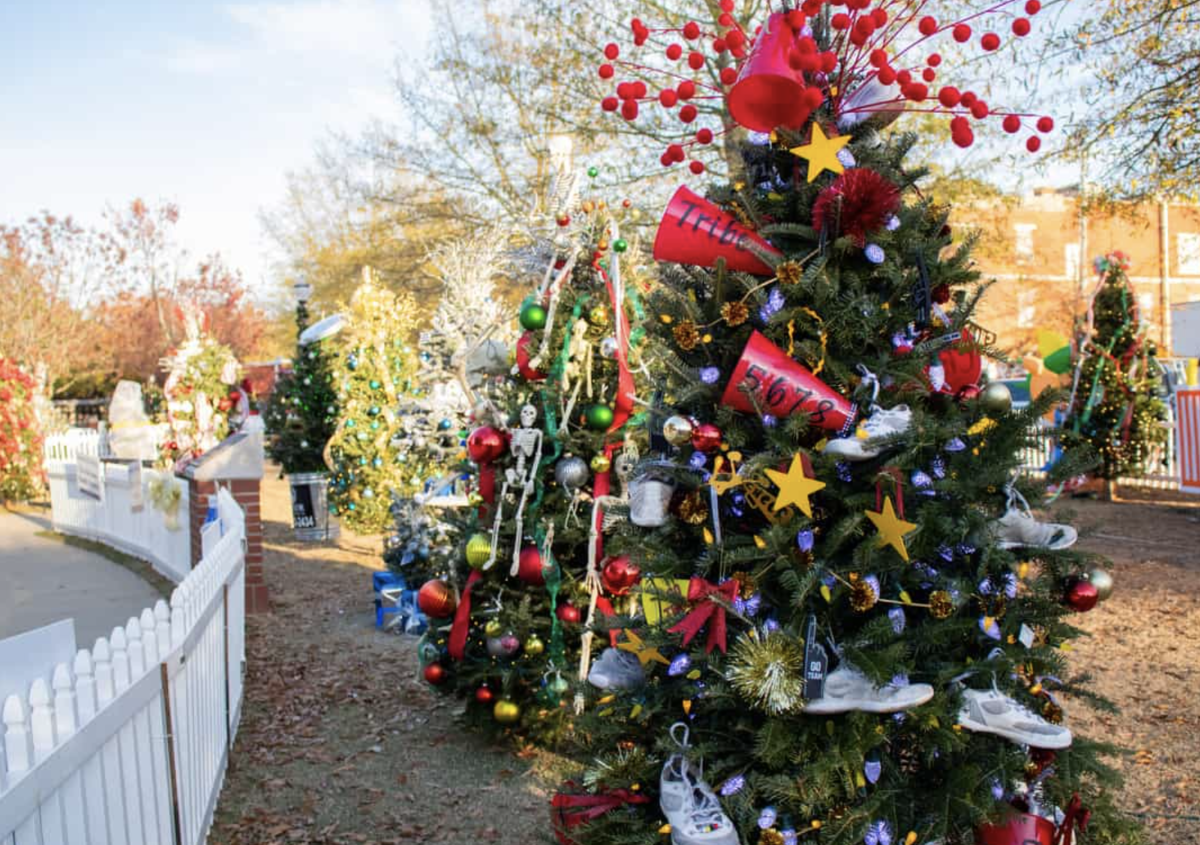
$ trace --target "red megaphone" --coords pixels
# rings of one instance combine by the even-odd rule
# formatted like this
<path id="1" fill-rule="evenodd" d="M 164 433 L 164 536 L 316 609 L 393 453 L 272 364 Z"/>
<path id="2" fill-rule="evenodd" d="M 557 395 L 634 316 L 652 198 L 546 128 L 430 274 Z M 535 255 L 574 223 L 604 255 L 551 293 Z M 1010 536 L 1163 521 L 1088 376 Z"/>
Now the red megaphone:
<path id="1" fill-rule="evenodd" d="M 840 432 L 854 422 L 856 410 L 853 404 L 787 355 L 758 331 L 754 331 L 749 339 L 722 397 L 721 404 L 739 411 L 768 414 L 782 419 L 797 413 L 808 413 L 813 426 Z"/>
<path id="2" fill-rule="evenodd" d="M 743 228 L 733 217 L 685 186 L 681 186 L 671 198 L 657 231 L 653 252 L 655 260 L 713 268 L 719 258 L 724 258 L 728 269 L 759 275 L 771 275 L 775 272 L 758 253 L 777 256 L 782 254 L 757 235 Z"/>
<path id="3" fill-rule="evenodd" d="M 778 127 L 799 128 L 812 112 L 803 99 L 806 86 L 802 71 L 793 68 L 788 60 L 796 40 L 796 34 L 787 21 L 784 13 L 773 13 L 756 38 L 748 58 L 741 67 L 737 80 L 727 96 L 727 103 L 731 115 L 738 124 L 752 130 L 768 132 Z"/>
<path id="4" fill-rule="evenodd" d="M 1048 819 L 1025 813 L 1015 815 L 1002 826 L 984 825 L 979 827 L 976 832 L 976 842 L 980 845 L 1052 845 L 1056 837 L 1056 826 Z"/>

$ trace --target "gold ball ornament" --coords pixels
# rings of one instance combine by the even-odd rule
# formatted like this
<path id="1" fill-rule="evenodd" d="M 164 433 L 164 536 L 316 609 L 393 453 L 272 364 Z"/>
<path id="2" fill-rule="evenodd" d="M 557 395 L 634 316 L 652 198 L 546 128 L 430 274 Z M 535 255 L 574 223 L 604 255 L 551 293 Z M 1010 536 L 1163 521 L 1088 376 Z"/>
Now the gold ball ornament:
<path id="1" fill-rule="evenodd" d="M 491 553 L 491 542 L 487 535 L 480 533 L 476 533 L 469 538 L 466 546 L 465 555 L 468 565 L 474 569 L 479 569 L 487 562 Z"/>
<path id="2" fill-rule="evenodd" d="M 478 507 L 484 503 L 484 499 L 482 495 L 476 491 L 471 491 L 467 497 L 468 504 L 472 507 Z"/>
<path id="3" fill-rule="evenodd" d="M 503 625 L 496 619 L 490 619 L 485 626 L 485 635 L 489 637 L 498 637 L 503 631 Z"/>
<path id="4" fill-rule="evenodd" d="M 599 328 L 606 327 L 609 322 L 609 311 L 605 306 L 597 305 L 590 310 L 587 315 L 587 321 L 591 326 Z"/>
<path id="5" fill-rule="evenodd" d="M 990 382 L 979 394 L 980 407 L 989 414 L 1004 414 L 1010 412 L 1012 405 L 1012 397 L 1009 388 L 1001 382 Z"/>
<path id="6" fill-rule="evenodd" d="M 1098 600 L 1103 601 L 1107 600 L 1112 594 L 1114 587 L 1114 580 L 1112 576 L 1108 571 L 1098 568 L 1092 568 L 1087 572 L 1086 577 L 1089 582 L 1096 588 Z"/>
<path id="7" fill-rule="evenodd" d="M 493 708 L 493 715 L 496 721 L 503 724 L 511 724 L 516 722 L 520 717 L 520 708 L 518 704 L 506 699 L 500 699 L 495 704 Z"/>
<path id="8" fill-rule="evenodd" d="M 612 463 L 610 458 L 603 454 L 598 454 L 593 456 L 590 462 L 590 467 L 593 472 L 598 473 L 603 473 L 609 471 Z"/>
<path id="9" fill-rule="evenodd" d="M 526 655 L 537 655 L 542 654 L 545 650 L 545 645 L 543 641 L 535 635 L 531 635 L 523 644 L 523 649 Z"/>
<path id="10" fill-rule="evenodd" d="M 682 446 L 690 442 L 694 427 L 692 422 L 687 418 L 676 414 L 663 422 L 663 436 L 672 446 Z"/>

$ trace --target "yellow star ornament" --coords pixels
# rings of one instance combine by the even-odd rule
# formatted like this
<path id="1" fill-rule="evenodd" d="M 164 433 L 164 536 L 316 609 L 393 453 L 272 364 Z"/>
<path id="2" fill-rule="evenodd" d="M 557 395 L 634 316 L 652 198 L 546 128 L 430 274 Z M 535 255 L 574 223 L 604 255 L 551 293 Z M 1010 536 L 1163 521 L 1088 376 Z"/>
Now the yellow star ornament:
<path id="1" fill-rule="evenodd" d="M 662 655 L 657 648 L 647 645 L 636 633 L 629 629 L 623 630 L 627 638 L 625 642 L 618 643 L 617 648 L 634 654 L 642 666 L 647 665 L 652 660 L 666 665 L 670 662 Z"/>
<path id="2" fill-rule="evenodd" d="M 798 453 L 793 456 L 791 464 L 786 473 L 770 469 L 765 470 L 765 474 L 778 486 L 779 490 L 772 510 L 778 511 L 790 505 L 795 505 L 808 517 L 812 518 L 812 507 L 808 497 L 827 486 L 825 483 L 810 477 L 806 474 L 802 455 Z"/>
<path id="3" fill-rule="evenodd" d="M 899 518 L 894 511 L 892 500 L 890 496 L 885 496 L 881 512 L 866 511 L 866 515 L 880 532 L 877 538 L 877 547 L 881 548 L 888 545 L 892 546 L 900 555 L 905 562 L 909 561 L 909 557 L 905 543 L 904 536 L 916 529 L 917 525 Z"/>
<path id="4" fill-rule="evenodd" d="M 825 169 L 837 174 L 843 173 L 844 167 L 836 155 L 851 139 L 850 135 L 827 137 L 819 123 L 813 122 L 810 143 L 790 149 L 791 153 L 808 161 L 807 182 L 812 183 Z"/>

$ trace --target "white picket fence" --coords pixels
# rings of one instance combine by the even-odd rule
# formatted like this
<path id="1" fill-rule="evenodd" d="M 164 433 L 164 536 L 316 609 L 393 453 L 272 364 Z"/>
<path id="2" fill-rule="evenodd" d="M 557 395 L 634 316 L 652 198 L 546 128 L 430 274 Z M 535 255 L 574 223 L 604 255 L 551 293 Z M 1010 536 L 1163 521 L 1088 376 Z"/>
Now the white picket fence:
<path id="1" fill-rule="evenodd" d="M 127 464 L 102 462 L 104 501 L 99 501 L 79 491 L 76 459 L 80 455 L 95 455 L 101 450 L 103 438 L 94 432 L 73 430 L 48 438 L 45 448 L 47 477 L 49 482 L 53 528 L 58 532 L 98 541 L 149 562 L 161 573 L 176 583 L 181 582 L 191 569 L 190 533 L 187 524 L 189 508 L 188 485 L 170 474 L 143 468 L 139 474 Z M 179 489 L 179 501 L 173 515 L 157 509 L 151 500 L 150 488 L 155 483 L 167 484 Z M 134 483 L 140 483 L 140 491 L 133 490 Z"/>
<path id="2" fill-rule="evenodd" d="M 65 431 L 47 436 L 44 443 L 44 456 L 47 463 L 64 462 L 71 462 L 79 455 L 105 456 L 107 449 L 106 432 L 102 429 L 70 428 Z"/>
<path id="3" fill-rule="evenodd" d="M 1169 430 L 1165 442 L 1152 448 L 1146 464 L 1146 471 L 1143 475 L 1118 478 L 1118 485 L 1126 487 L 1161 490 L 1178 490 L 1180 485 L 1180 469 L 1177 461 L 1176 448 L 1175 423 L 1171 420 L 1166 426 Z M 1035 443 L 1021 451 L 1021 471 L 1033 478 L 1044 478 L 1047 474 L 1046 470 L 1054 453 L 1057 442 L 1057 428 L 1040 428 L 1033 433 Z"/>
<path id="4" fill-rule="evenodd" d="M 76 655 L 72 666 L 58 664 L 33 683 L 27 697 L 12 695 L 3 703 L 0 762 L 0 845 L 199 845 L 206 840 L 240 715 L 244 666 L 244 515 L 228 492 L 220 491 L 218 507 L 222 535 L 204 559 L 181 582 L 168 603 L 161 601 Z"/>

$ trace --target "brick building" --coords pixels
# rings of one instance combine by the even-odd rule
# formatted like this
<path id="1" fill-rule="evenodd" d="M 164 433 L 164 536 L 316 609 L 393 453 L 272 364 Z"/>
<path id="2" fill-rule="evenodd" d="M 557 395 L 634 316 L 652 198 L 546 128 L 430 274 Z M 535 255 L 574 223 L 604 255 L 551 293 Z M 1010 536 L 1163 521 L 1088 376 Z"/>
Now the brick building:
<path id="1" fill-rule="evenodd" d="M 951 221 L 960 234 L 974 233 L 980 239 L 974 256 L 985 278 L 997 279 L 979 311 L 979 323 L 999 334 L 1001 344 L 1012 351 L 1032 350 L 1037 328 L 1055 329 L 1069 333 L 1074 316 L 1081 314 L 1097 280 L 1091 265 L 1093 257 L 1118 249 L 1132 257 L 1131 275 L 1143 319 L 1152 325 L 1151 336 L 1164 341 L 1163 314 L 1170 315 L 1170 305 L 1200 300 L 1200 206 L 1178 202 L 1127 204 L 1081 216 L 1077 191 L 1038 188 L 1030 195 L 983 200 L 957 205 Z"/>

